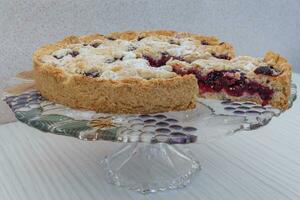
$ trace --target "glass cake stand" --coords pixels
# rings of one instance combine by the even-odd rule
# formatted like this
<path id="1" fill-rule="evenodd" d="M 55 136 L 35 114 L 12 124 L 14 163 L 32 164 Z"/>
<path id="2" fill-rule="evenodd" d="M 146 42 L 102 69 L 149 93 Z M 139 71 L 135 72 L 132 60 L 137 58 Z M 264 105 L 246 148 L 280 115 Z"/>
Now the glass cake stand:
<path id="1" fill-rule="evenodd" d="M 104 158 L 102 163 L 105 167 L 106 179 L 110 183 L 146 194 L 153 192 L 182 188 L 189 184 L 202 167 L 190 150 L 181 146 L 192 143 L 205 143 L 223 136 L 230 135 L 240 130 L 253 130 L 265 125 L 275 116 L 279 116 L 283 112 L 268 106 L 262 106 L 249 102 L 234 102 L 227 100 L 216 100 L 198 99 L 196 108 L 189 111 L 163 113 L 144 115 L 118 115 L 99 113 L 89 111 L 72 109 L 45 99 L 34 88 L 34 82 L 25 72 L 6 83 L 9 87 L 5 89 L 3 99 L 9 106 L 19 121 L 44 132 L 73 137 L 88 141 L 105 140 L 125 143 L 122 147 Z M 292 93 L 289 103 L 290 107 L 296 98 L 296 86 L 293 84 L 291 89 Z"/>

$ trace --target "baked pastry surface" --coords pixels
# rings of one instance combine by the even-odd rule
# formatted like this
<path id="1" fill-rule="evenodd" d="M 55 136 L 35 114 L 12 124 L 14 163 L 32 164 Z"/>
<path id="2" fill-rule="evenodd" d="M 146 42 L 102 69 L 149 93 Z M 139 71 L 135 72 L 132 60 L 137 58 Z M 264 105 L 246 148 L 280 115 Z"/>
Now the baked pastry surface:
<path id="1" fill-rule="evenodd" d="M 248 100 L 263 104 L 270 104 L 275 107 L 283 109 L 287 108 L 287 103 L 290 92 L 291 66 L 280 55 L 270 52 L 266 54 L 264 58 L 255 58 L 246 56 L 235 57 L 234 51 L 231 45 L 225 42 L 221 42 L 216 38 L 187 33 L 161 30 L 157 31 L 112 33 L 106 36 L 97 34 L 78 37 L 70 36 L 56 43 L 43 46 L 34 53 L 33 60 L 36 84 L 42 95 L 50 100 L 75 108 L 91 109 L 99 112 L 118 113 L 150 113 L 183 110 L 194 108 L 197 95 L 207 98 L 227 98 L 237 100 Z"/>

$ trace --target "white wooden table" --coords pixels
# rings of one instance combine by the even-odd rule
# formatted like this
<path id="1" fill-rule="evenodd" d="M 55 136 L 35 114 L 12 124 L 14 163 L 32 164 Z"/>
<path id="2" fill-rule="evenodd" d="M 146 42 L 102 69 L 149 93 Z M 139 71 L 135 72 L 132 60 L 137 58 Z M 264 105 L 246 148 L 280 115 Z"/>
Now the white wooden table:
<path id="1" fill-rule="evenodd" d="M 201 162 L 203 169 L 189 186 L 184 189 L 147 195 L 142 195 L 135 192 L 113 186 L 105 182 L 103 170 L 99 164 L 101 159 L 107 154 L 118 148 L 119 144 L 101 141 L 95 142 L 85 142 L 72 138 L 44 133 L 19 122 L 10 123 L 0 126 L 0 200 L 53 200 L 128 199 L 173 199 L 230 200 L 240 199 L 245 200 L 287 200 L 300 200 L 300 101 L 296 100 L 292 109 L 287 111 L 278 118 L 274 118 L 268 125 L 257 130 L 249 132 L 240 132 L 236 134 L 205 145 L 194 144 L 189 146 Z M 294 74 L 294 81 L 300 87 L 300 75 Z"/>

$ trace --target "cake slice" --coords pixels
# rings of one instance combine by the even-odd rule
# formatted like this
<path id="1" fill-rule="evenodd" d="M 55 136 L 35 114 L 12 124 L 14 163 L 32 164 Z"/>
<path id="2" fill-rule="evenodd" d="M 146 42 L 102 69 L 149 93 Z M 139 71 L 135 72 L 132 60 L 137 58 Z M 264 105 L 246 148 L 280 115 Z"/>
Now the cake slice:
<path id="1" fill-rule="evenodd" d="M 267 104 L 280 109 L 288 109 L 288 100 L 290 95 L 291 79 L 291 65 L 282 57 L 278 54 L 271 52 L 265 54 L 264 58 L 256 58 L 248 56 L 240 56 L 229 60 L 223 59 L 217 59 L 213 57 L 206 59 L 199 59 L 189 63 L 183 61 L 173 60 L 167 63 L 173 67 L 173 71 L 180 75 L 194 74 L 198 80 L 199 90 L 199 95 L 204 98 L 223 99 L 230 99 L 236 101 L 252 101 L 262 105 L 267 105 Z"/>

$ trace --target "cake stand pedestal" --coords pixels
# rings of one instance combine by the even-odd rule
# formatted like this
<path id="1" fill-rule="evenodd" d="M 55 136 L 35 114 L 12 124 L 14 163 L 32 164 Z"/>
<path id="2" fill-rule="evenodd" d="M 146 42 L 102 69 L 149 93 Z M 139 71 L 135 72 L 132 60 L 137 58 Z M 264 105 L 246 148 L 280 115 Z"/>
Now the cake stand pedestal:
<path id="1" fill-rule="evenodd" d="M 184 187 L 191 182 L 191 180 L 201 168 L 199 162 L 192 156 L 191 152 L 187 150 L 185 151 L 180 149 L 175 145 L 171 145 L 164 143 L 150 144 L 137 142 L 125 145 L 109 156 L 106 156 L 103 162 L 105 166 L 106 176 L 108 182 L 113 184 L 143 193 L 149 193 L 171 189 L 183 188 Z"/>

